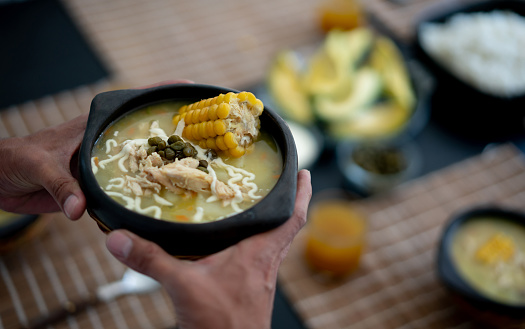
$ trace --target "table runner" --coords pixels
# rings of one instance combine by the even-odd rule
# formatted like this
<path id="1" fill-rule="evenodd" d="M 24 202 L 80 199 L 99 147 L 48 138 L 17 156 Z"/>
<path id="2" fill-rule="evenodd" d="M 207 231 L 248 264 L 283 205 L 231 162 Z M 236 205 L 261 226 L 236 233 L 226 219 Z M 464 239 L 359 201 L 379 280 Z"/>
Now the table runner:
<path id="1" fill-rule="evenodd" d="M 280 283 L 303 320 L 309 328 L 346 328 L 350 329 L 365 328 L 476 328 L 473 324 L 455 307 L 445 290 L 437 280 L 434 265 L 437 244 L 444 225 L 453 214 L 475 206 L 493 204 L 509 207 L 513 209 L 525 210 L 525 161 L 522 154 L 513 145 L 503 145 L 487 151 L 482 154 L 405 184 L 386 195 L 374 197 L 353 204 L 367 216 L 369 225 L 368 244 L 359 270 L 343 282 L 324 283 L 306 267 L 303 259 L 304 237 L 301 232 L 294 242 L 290 251 L 279 272 Z"/>

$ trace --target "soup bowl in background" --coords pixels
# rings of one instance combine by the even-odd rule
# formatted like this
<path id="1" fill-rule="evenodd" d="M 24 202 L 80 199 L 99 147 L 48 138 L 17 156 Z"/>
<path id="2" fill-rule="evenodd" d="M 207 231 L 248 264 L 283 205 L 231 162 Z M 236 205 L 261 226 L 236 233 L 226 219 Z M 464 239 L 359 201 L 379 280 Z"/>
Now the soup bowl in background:
<path id="1" fill-rule="evenodd" d="M 189 103 L 216 96 L 222 93 L 235 92 L 239 91 L 210 85 L 188 84 L 176 84 L 144 89 L 133 89 L 112 91 L 99 94 L 93 99 L 86 130 L 79 153 L 80 184 L 87 201 L 87 211 L 97 223 L 102 231 L 107 232 L 118 229 L 126 229 L 157 244 L 169 253 L 182 258 L 202 257 L 222 250 L 248 237 L 274 228 L 282 224 L 292 215 L 295 199 L 297 180 L 297 153 L 292 135 L 286 123 L 270 109 L 266 107 L 260 117 L 261 131 L 265 131 L 272 135 L 281 152 L 283 166 L 281 174 L 275 186 L 260 202 L 241 212 L 217 221 L 202 223 L 192 223 L 174 222 L 156 219 L 130 210 L 115 201 L 102 190 L 93 173 L 91 164 L 92 150 L 97 140 L 106 129 L 128 113 L 145 106 L 166 101 L 179 101 Z"/>
<path id="2" fill-rule="evenodd" d="M 471 284 L 461 273 L 455 260 L 452 251 L 452 247 L 458 231 L 464 224 L 485 218 L 491 218 L 506 221 L 523 226 L 525 229 L 525 214 L 523 213 L 497 206 L 489 206 L 485 207 L 475 207 L 453 216 L 444 229 L 439 243 L 436 266 L 439 279 L 450 292 L 457 304 L 470 315 L 472 319 L 479 323 L 492 327 L 501 328 L 522 328 L 522 326 L 515 326 L 523 323 L 525 319 L 525 303 L 521 304 L 516 304 L 506 303 L 495 299 L 482 292 Z"/>

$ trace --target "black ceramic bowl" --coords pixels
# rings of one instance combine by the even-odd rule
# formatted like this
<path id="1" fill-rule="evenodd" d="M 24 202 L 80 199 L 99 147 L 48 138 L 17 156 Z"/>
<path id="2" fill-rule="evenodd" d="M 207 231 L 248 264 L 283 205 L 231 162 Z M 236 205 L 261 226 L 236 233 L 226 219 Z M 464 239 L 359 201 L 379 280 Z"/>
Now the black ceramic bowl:
<path id="1" fill-rule="evenodd" d="M 464 223 L 484 217 L 496 218 L 513 222 L 525 226 L 525 214 L 523 213 L 495 206 L 489 206 L 487 207 L 477 207 L 466 211 L 456 215 L 450 220 L 444 230 L 438 247 L 437 264 L 437 270 L 438 276 L 441 281 L 450 292 L 459 305 L 471 315 L 473 319 L 480 323 L 483 323 L 491 327 L 513 328 L 516 323 L 523 325 L 525 318 L 525 305 L 518 306 L 502 303 L 488 297 L 477 290 L 464 279 L 456 267 L 452 257 L 451 250 L 452 243 L 456 232 Z"/>
<path id="2" fill-rule="evenodd" d="M 460 79 L 452 72 L 435 60 L 422 46 L 422 26 L 426 23 L 444 23 L 455 14 L 462 13 L 491 12 L 496 10 L 511 11 L 525 17 L 525 2 L 521 1 L 504 0 L 500 1 L 487 1 L 469 5 L 459 5 L 447 6 L 440 9 L 436 6 L 418 19 L 414 47 L 416 55 L 435 77 L 437 82 L 432 100 L 433 104 L 432 115 L 435 120 L 458 135 L 473 140 L 486 142 L 491 141 L 499 141 L 511 138 L 525 131 L 523 123 L 525 116 L 525 94 L 509 98 L 499 97 L 483 92 Z"/>
<path id="3" fill-rule="evenodd" d="M 105 129 L 125 114 L 147 105 L 164 101 L 183 101 L 192 102 L 226 93 L 234 90 L 214 86 L 191 84 L 181 84 L 163 86 L 147 89 L 118 90 L 99 94 L 93 99 L 86 130 L 79 153 L 80 182 L 87 200 L 87 209 L 92 218 L 96 220 L 102 230 L 106 232 L 117 229 L 127 229 L 146 239 L 156 243 L 172 255 L 183 257 L 203 256 L 217 252 L 232 245 L 249 236 L 269 230 L 282 224 L 292 215 L 295 199 L 297 179 L 297 152 L 290 130 L 284 121 L 269 108 L 265 108 L 261 117 L 261 129 L 270 133 L 275 139 L 282 153 L 283 167 L 281 175 L 272 191 L 256 205 L 243 212 L 215 222 L 193 224 L 158 220 L 129 210 L 112 199 L 102 190 L 96 180 L 91 167 L 91 151 L 96 141 Z"/>

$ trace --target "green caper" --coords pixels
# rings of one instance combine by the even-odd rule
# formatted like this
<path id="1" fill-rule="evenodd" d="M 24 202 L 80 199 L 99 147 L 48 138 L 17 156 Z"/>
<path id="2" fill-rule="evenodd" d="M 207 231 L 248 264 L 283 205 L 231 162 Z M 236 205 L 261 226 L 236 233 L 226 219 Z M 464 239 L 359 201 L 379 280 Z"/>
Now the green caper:
<path id="1" fill-rule="evenodd" d="M 165 151 L 158 151 L 159 156 L 164 157 L 165 157 Z"/>
<path id="2" fill-rule="evenodd" d="M 156 146 L 152 146 L 147 149 L 147 154 L 148 156 L 157 151 L 157 147 Z"/>
<path id="3" fill-rule="evenodd" d="M 168 138 L 168 144 L 172 144 L 179 141 L 182 141 L 182 138 L 177 135 L 173 135 Z"/>
<path id="4" fill-rule="evenodd" d="M 164 150 L 166 147 L 167 146 L 165 141 L 160 141 L 162 142 L 159 142 L 157 146 L 159 150 Z"/>
<path id="5" fill-rule="evenodd" d="M 165 154 L 165 158 L 169 160 L 170 160 L 174 159 L 176 155 L 175 151 L 170 148 L 167 148 L 164 150 Z"/>
<path id="6" fill-rule="evenodd" d="M 182 141 L 177 141 L 173 143 L 170 145 L 170 149 L 171 148 L 176 151 L 182 150 L 185 146 L 185 143 Z"/>
<path id="7" fill-rule="evenodd" d="M 185 148 L 184 146 L 183 153 L 185 157 L 192 157 L 193 155 L 193 149 L 187 146 Z"/>
<path id="8" fill-rule="evenodd" d="M 197 168 L 197 169 L 202 171 L 206 173 L 209 173 L 207 169 L 207 168 L 200 166 L 198 167 Z"/>
<path id="9" fill-rule="evenodd" d="M 148 139 L 148 144 L 152 146 L 156 146 L 162 141 L 163 141 L 161 137 L 155 136 L 157 137 L 152 137 Z"/>
<path id="10" fill-rule="evenodd" d="M 199 166 L 202 167 L 207 168 L 208 166 L 208 162 L 205 160 L 199 160 Z"/>

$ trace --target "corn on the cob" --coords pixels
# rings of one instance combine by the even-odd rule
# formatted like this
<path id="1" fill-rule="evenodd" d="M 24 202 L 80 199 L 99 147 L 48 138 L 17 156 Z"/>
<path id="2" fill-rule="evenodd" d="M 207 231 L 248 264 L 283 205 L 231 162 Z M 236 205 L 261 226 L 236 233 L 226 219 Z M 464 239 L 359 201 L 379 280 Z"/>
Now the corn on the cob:
<path id="1" fill-rule="evenodd" d="M 221 94 L 215 97 L 206 99 L 187 105 L 182 106 L 173 118 L 174 125 L 177 126 L 181 120 L 184 120 L 184 128 L 182 136 L 187 139 L 195 141 L 203 148 L 225 151 L 234 157 L 240 157 L 245 154 L 247 148 L 254 142 L 258 135 L 260 126 L 259 118 L 264 108 L 264 104 L 251 93 L 245 92 L 235 93 L 231 92 L 226 94 Z"/>
<path id="2" fill-rule="evenodd" d="M 493 264 L 498 261 L 502 261 L 506 262 L 513 256 L 515 249 L 514 243 L 511 238 L 503 234 L 499 233 L 495 235 L 477 250 L 476 254 L 476 258 L 480 261 L 486 264 Z"/>

